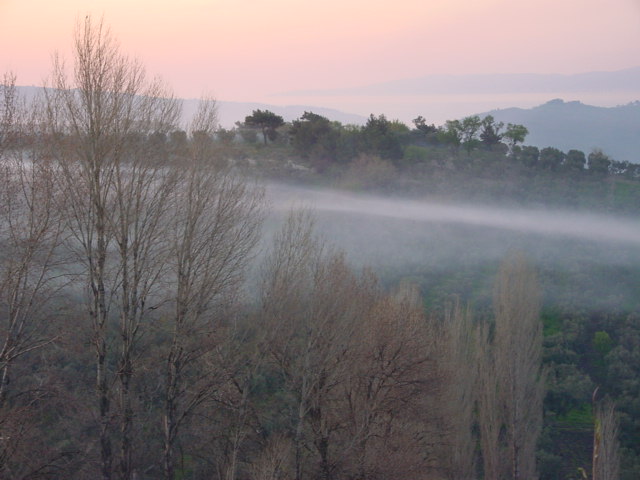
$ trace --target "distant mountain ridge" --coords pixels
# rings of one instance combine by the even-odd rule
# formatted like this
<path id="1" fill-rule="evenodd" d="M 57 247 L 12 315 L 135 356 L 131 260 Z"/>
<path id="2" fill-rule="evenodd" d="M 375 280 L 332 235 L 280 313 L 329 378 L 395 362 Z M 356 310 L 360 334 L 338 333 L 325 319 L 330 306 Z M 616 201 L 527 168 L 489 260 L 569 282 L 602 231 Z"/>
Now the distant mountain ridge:
<path id="1" fill-rule="evenodd" d="M 525 109 L 516 107 L 490 110 L 478 115 L 483 116 L 490 114 L 498 121 L 525 125 L 530 130 L 525 143 L 541 147 L 551 146 L 567 151 L 571 149 L 580 149 L 587 153 L 595 148 L 599 148 L 616 160 L 640 163 L 640 101 L 632 102 L 628 104 L 614 107 L 600 107 L 587 105 L 577 101 L 565 102 L 559 98 L 533 108 Z M 232 128 L 236 121 L 241 121 L 255 109 L 268 109 L 283 117 L 285 121 L 292 121 L 298 118 L 307 110 L 341 123 L 362 125 L 368 120 L 365 116 L 343 112 L 335 109 L 304 105 L 279 106 L 262 103 L 218 101 L 219 124 L 225 128 Z M 190 119 L 195 112 L 198 100 L 194 99 L 183 99 L 183 118 Z M 21 95 L 28 99 L 33 98 L 41 89 L 41 87 L 18 87 Z"/>
<path id="2" fill-rule="evenodd" d="M 553 93 L 562 92 L 567 93 L 629 91 L 640 91 L 640 66 L 616 71 L 600 71 L 566 75 L 558 74 L 485 74 L 451 75 L 438 74 L 347 88 L 306 90 L 281 93 L 282 96 L 295 95 L 423 95 L 446 94 L 508 94 L 531 93 Z"/>
<path id="3" fill-rule="evenodd" d="M 531 109 L 513 108 L 494 110 L 479 114 L 480 116 L 491 115 L 498 121 L 525 125 L 530 132 L 524 143 L 541 147 L 553 146 L 566 152 L 570 149 L 578 149 L 588 153 L 598 147 L 615 160 L 640 163 L 640 102 L 636 101 L 628 104 L 614 107 L 601 107 L 586 105 L 577 101 L 566 102 L 560 99 L 556 99 Z"/>
<path id="4" fill-rule="evenodd" d="M 218 107 L 218 120 L 220 125 L 225 128 L 232 128 L 236 121 L 243 121 L 246 116 L 251 115 L 252 111 L 258 109 L 267 109 L 283 117 L 285 121 L 289 122 L 301 117 L 305 111 L 312 111 L 317 114 L 324 116 L 333 121 L 338 121 L 344 124 L 362 124 L 366 123 L 366 117 L 356 114 L 352 114 L 335 109 L 304 105 L 290 105 L 282 106 L 253 102 L 217 101 Z M 199 99 L 180 99 L 183 103 L 183 118 L 186 121 L 194 116 Z M 42 87 L 32 86 L 17 86 L 20 95 L 29 100 L 34 98 L 42 91 Z"/>

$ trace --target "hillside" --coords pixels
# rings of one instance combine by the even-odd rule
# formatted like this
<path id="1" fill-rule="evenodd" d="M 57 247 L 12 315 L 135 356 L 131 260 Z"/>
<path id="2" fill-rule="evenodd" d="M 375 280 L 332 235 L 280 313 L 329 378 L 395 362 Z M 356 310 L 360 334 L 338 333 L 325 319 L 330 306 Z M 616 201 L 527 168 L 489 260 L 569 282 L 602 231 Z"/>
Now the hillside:
<path id="1" fill-rule="evenodd" d="M 494 378 L 493 370 L 476 369 L 476 357 L 458 357 L 444 329 L 453 301 L 469 307 L 473 319 L 470 339 L 491 360 L 501 343 L 481 333 L 500 320 L 491 300 L 503 260 L 516 250 L 528 283 L 523 290 L 540 348 L 531 364 L 548 372 L 544 404 L 541 386 L 535 410 L 542 433 L 537 452 L 530 448 L 542 480 L 569 478 L 590 463 L 594 421 L 593 392 L 613 398 L 621 415 L 622 480 L 640 479 L 639 431 L 640 319 L 640 233 L 637 206 L 640 202 L 640 165 L 626 166 L 594 154 L 586 166 L 573 156 L 553 159 L 531 147 L 490 142 L 462 125 L 447 130 L 418 122 L 415 129 L 373 114 L 362 127 L 347 126 L 312 113 L 259 141 L 259 127 L 250 125 L 216 135 L 216 122 L 188 136 L 174 123 L 161 132 L 162 114 L 144 124 L 130 118 L 93 134 L 93 125 L 112 125 L 110 116 L 93 116 L 86 133 L 52 122 L 53 135 L 9 129 L 0 160 L 23 170 L 3 169 L 1 187 L 4 256 L 5 285 L 15 285 L 13 256 L 57 291 L 21 289 L 33 299 L 38 313 L 24 315 L 30 329 L 41 334 L 44 344 L 18 344 L 24 354 L 13 360 L 11 384 L 4 380 L 6 417 L 23 430 L 6 438 L 0 449 L 16 451 L 8 465 L 53 470 L 56 478 L 96 478 L 100 457 L 83 449 L 102 440 L 91 407 L 96 408 L 94 371 L 105 371 L 113 383 L 99 401 L 122 398 L 119 341 L 134 330 L 137 356 L 131 359 L 130 407 L 116 402 L 110 412 L 131 423 L 131 456 L 155 478 L 168 442 L 165 426 L 173 414 L 173 401 L 189 421 L 177 425 L 185 460 L 176 469 L 185 478 L 209 478 L 217 474 L 205 458 L 224 458 L 236 431 L 247 435 L 237 446 L 239 478 L 248 478 L 267 448 L 293 452 L 301 430 L 309 452 L 303 459 L 307 471 L 320 472 L 325 458 L 339 463 L 337 478 L 417 478 L 473 478 L 449 467 L 450 445 L 459 438 L 467 444 L 469 472 L 482 447 L 480 423 L 494 424 L 474 410 L 484 399 L 473 378 Z M 81 268 L 93 262 L 93 244 L 81 252 L 77 240 L 99 212 L 113 239 L 101 243 L 108 267 L 101 281 L 115 291 L 105 332 L 97 332 L 86 302 L 106 296 L 100 288 L 58 287 L 61 277 L 58 259 L 78 258 L 78 265 L 64 265 L 73 279 L 90 278 Z M 129 308 L 126 275 L 139 258 L 151 287 L 143 296 L 145 311 L 122 328 L 122 319 Z M 362 409 L 378 418 L 363 434 L 381 441 L 371 445 L 371 461 L 341 454 L 352 445 Z M 331 388 L 303 401 L 321 405 L 291 422 L 306 388 L 297 373 L 330 380 Z M 57 219 L 44 239 L 23 236 L 20 223 Z M 109 348 L 110 363 L 91 364 L 96 356 L 89 339 L 99 335 Z M 50 103 L 52 113 L 83 120 L 70 103 Z M 375 460 L 391 446 L 399 446 L 384 476 Z M 57 261 L 42 267 L 31 260 L 31 245 L 48 254 Z M 178 355 L 180 363 L 180 395 L 170 385 L 178 368 L 158 369 L 159 364 L 170 365 Z M 314 208 L 317 216 L 283 217 L 298 204 Z M 370 378 L 379 378 L 391 387 L 369 398 Z M 460 385 L 468 380 L 471 401 L 458 404 Z M 315 427 L 326 420 L 335 433 L 325 437 Z M 24 232 L 49 230 L 37 223 L 27 223 Z M 74 213 L 82 212 L 88 222 L 76 228 Z M 365 475 L 350 476 L 356 464 L 366 465 Z M 264 192 L 251 189 L 255 177 L 267 186 Z M 125 122 L 141 129 L 123 133 L 119 127 Z M 425 477 L 397 472 L 406 465 Z M 173 315 L 183 303 L 191 316 Z M 119 98 L 134 106 L 136 98 L 127 93 Z M 502 400 L 481 408 L 506 408 Z M 508 425 L 500 417 L 494 423 L 506 431 Z M 194 352 L 182 355 L 178 341 Z M 112 111 L 131 112 L 119 102 Z M 200 298 L 212 302 L 198 312 Z M 461 433 L 448 423 L 460 419 Z M 192 286 L 203 295 L 184 295 Z M 108 430 L 117 440 L 117 421 Z M 250 184 L 235 175 L 250 174 Z M 60 205 L 59 217 L 48 213 Z M 293 352 L 281 363 L 281 352 Z M 325 441 L 332 449 L 318 451 Z M 364 383 L 353 381 L 355 370 Z"/>
<path id="2" fill-rule="evenodd" d="M 498 121 L 525 125 L 528 129 L 527 143 L 539 147 L 553 146 L 562 150 L 577 149 L 589 152 L 596 148 L 601 149 L 610 156 L 619 161 L 640 162 L 640 102 L 636 101 L 625 105 L 608 108 L 587 105 L 577 101 L 567 102 L 560 99 L 555 99 L 532 109 L 513 108 L 494 110 L 479 115 L 491 115 Z"/>
<path id="3" fill-rule="evenodd" d="M 525 125 L 529 131 L 526 143 L 542 148 L 552 146 L 563 150 L 578 149 L 588 153 L 598 147 L 615 160 L 640 163 L 640 101 L 610 108 L 587 105 L 577 101 L 565 102 L 559 98 L 530 109 L 516 108 L 495 109 L 479 114 L 482 117 L 490 114 L 498 121 Z M 233 128 L 236 121 L 241 121 L 255 109 L 270 110 L 289 122 L 301 117 L 305 111 L 311 111 L 328 119 L 344 124 L 363 125 L 368 121 L 366 117 L 340 110 L 309 105 L 293 105 L 281 106 L 251 102 L 218 101 L 219 124 L 225 128 Z M 183 117 L 186 121 L 194 114 L 197 106 L 197 99 L 183 99 Z M 23 86 L 18 88 L 21 95 L 27 99 L 35 98 L 41 87 Z"/>

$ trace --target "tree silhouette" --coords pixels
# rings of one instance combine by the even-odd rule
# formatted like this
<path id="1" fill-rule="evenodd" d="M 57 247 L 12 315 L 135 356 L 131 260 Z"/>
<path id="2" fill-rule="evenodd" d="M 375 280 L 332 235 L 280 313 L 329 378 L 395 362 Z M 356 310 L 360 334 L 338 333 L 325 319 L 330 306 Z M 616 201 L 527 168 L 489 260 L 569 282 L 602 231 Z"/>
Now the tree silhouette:
<path id="1" fill-rule="evenodd" d="M 262 132 L 264 144 L 266 145 L 268 139 L 273 141 L 277 136 L 277 128 L 285 124 L 282 117 L 268 110 L 262 110 L 258 109 L 253 111 L 251 115 L 245 117 L 245 125 L 253 127 L 260 128 Z"/>

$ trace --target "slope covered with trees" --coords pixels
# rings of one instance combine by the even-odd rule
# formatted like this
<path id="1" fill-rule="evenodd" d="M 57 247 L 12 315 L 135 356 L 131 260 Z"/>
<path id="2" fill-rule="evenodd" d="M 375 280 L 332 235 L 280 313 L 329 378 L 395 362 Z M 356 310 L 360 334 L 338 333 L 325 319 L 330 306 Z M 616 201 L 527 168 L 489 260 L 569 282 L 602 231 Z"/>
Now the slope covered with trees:
<path id="1" fill-rule="evenodd" d="M 531 109 L 511 108 L 490 111 L 486 113 L 504 122 L 518 123 L 527 125 L 530 131 L 529 142 L 541 148 L 550 145 L 563 150 L 576 149 L 588 151 L 594 148 L 603 149 L 616 159 L 638 163 L 640 146 L 638 125 L 640 121 L 640 105 L 638 101 L 612 107 L 598 107 L 584 104 L 577 101 L 566 102 L 560 99 L 556 99 Z"/>

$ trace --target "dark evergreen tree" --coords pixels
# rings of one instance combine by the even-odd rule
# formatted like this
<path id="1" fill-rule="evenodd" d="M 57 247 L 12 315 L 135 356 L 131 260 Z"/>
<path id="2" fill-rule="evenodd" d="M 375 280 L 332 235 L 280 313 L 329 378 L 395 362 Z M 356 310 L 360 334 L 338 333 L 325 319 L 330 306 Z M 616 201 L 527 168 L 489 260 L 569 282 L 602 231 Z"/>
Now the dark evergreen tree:
<path id="1" fill-rule="evenodd" d="M 253 111 L 251 115 L 245 117 L 245 124 L 246 126 L 259 128 L 262 132 L 264 144 L 266 145 L 268 139 L 272 141 L 277 138 L 277 128 L 285 124 L 282 117 L 268 110 L 262 110 L 258 109 Z"/>

